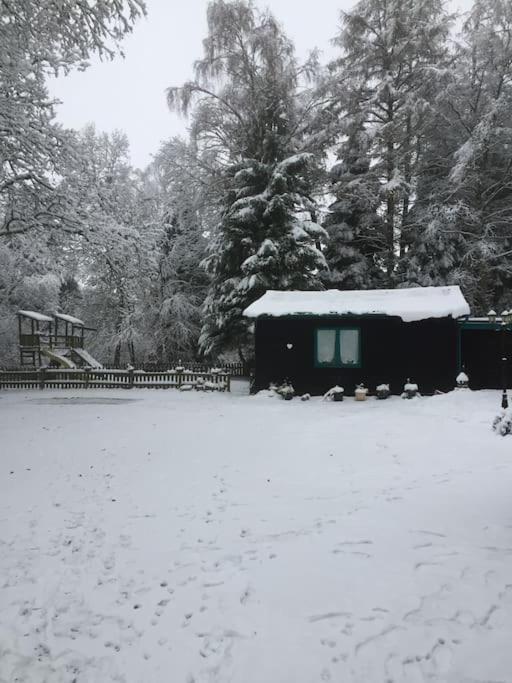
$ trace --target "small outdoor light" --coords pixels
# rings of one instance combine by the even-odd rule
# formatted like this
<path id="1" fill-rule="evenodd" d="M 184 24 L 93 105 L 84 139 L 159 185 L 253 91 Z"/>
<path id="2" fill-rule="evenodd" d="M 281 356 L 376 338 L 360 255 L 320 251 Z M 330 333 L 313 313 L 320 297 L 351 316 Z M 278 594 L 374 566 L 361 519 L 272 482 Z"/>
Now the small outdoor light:
<path id="1" fill-rule="evenodd" d="M 488 313 L 487 315 L 489 322 L 493 324 L 496 322 L 497 314 L 492 308 Z"/>

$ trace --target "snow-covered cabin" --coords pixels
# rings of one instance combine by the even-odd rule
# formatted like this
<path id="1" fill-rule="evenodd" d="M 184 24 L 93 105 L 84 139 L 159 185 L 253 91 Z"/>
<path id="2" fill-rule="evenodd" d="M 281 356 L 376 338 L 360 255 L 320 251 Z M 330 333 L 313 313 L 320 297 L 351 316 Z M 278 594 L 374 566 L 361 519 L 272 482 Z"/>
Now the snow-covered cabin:
<path id="1" fill-rule="evenodd" d="M 380 383 L 390 384 L 392 393 L 400 393 L 405 382 L 410 378 L 426 393 L 453 388 L 459 370 L 458 319 L 469 314 L 469 307 L 458 286 L 382 290 L 340 291 L 269 291 L 245 310 L 244 315 L 255 320 L 255 390 L 264 389 L 272 382 L 290 380 L 298 392 L 321 394 L 336 384 L 343 386 L 346 394 L 353 394 L 356 384 L 363 383 L 372 391 Z"/>

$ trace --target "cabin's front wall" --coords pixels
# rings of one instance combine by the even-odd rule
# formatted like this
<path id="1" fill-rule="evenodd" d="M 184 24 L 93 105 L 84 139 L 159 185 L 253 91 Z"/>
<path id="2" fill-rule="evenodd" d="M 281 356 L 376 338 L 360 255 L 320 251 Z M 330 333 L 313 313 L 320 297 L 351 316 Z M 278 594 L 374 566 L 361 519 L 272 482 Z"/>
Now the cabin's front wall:
<path id="1" fill-rule="evenodd" d="M 501 389 L 504 381 L 506 387 L 512 386 L 512 367 L 510 361 L 512 357 L 512 334 L 508 328 L 502 328 L 499 323 L 495 324 L 463 323 L 460 330 L 461 364 L 469 378 L 469 385 L 471 389 Z M 507 358 L 506 362 L 501 361 L 503 357 Z"/>
<path id="2" fill-rule="evenodd" d="M 453 388 L 458 369 L 457 322 L 450 318 L 431 319 L 406 324 L 398 317 L 357 316 L 329 317 L 299 317 L 292 316 L 278 318 L 262 317 L 257 320 L 255 331 L 255 390 L 268 388 L 270 383 L 289 379 L 299 393 L 323 394 L 335 384 L 344 386 L 346 394 L 353 394 L 356 385 L 363 382 L 372 392 L 378 384 L 387 383 L 395 394 L 401 393 L 404 384 L 408 378 L 417 383 L 423 392 L 431 393 L 437 390 L 445 391 Z M 315 338 L 316 328 L 358 328 L 360 332 L 360 367 L 318 367 L 316 360 Z"/>

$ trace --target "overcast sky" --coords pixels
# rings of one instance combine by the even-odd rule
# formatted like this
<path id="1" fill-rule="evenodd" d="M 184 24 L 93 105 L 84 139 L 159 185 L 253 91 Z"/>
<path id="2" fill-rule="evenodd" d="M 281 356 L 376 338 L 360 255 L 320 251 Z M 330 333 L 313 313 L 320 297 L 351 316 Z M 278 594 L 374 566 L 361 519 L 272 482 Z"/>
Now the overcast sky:
<path id="1" fill-rule="evenodd" d="M 141 168 L 149 163 L 160 142 L 186 130 L 187 123 L 168 110 L 165 99 L 165 89 L 172 85 L 180 85 L 193 76 L 193 62 L 202 56 L 202 41 L 206 33 L 206 8 L 209 0 L 147 0 L 148 17 L 137 22 L 132 33 L 124 42 L 125 59 L 117 58 L 112 62 L 93 62 L 88 70 L 53 80 L 50 85 L 52 95 L 62 101 L 58 108 L 58 118 L 66 126 L 78 129 L 92 121 L 99 130 L 110 132 L 116 128 L 126 132 L 130 141 L 132 162 Z M 283 25 L 287 33 L 295 42 L 299 57 L 304 57 L 314 46 L 322 49 L 325 60 L 333 54 L 329 41 L 337 32 L 340 9 L 348 9 L 354 4 L 353 0 L 317 0 L 305 3 L 299 8 L 299 0 L 258 0 L 257 5 L 270 8 Z M 472 0 L 455 0 L 453 5 L 466 10 L 470 5 Z"/>

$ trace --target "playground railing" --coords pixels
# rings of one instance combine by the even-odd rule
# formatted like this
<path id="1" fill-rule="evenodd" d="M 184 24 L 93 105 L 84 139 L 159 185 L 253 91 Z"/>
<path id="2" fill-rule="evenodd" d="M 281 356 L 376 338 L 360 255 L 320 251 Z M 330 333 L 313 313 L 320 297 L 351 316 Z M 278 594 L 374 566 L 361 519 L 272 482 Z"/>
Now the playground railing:
<path id="1" fill-rule="evenodd" d="M 79 336 L 73 335 L 53 335 L 49 340 L 49 344 L 51 348 L 83 348 L 83 339 Z"/>
<path id="2" fill-rule="evenodd" d="M 55 369 L 42 368 L 31 370 L 0 370 L 0 389 L 15 388 L 65 389 L 134 388 L 153 388 L 207 391 L 231 391 L 231 378 L 229 374 L 224 372 L 193 372 L 188 370 L 178 371 L 147 372 L 130 369 L 124 370 L 100 369 Z"/>

